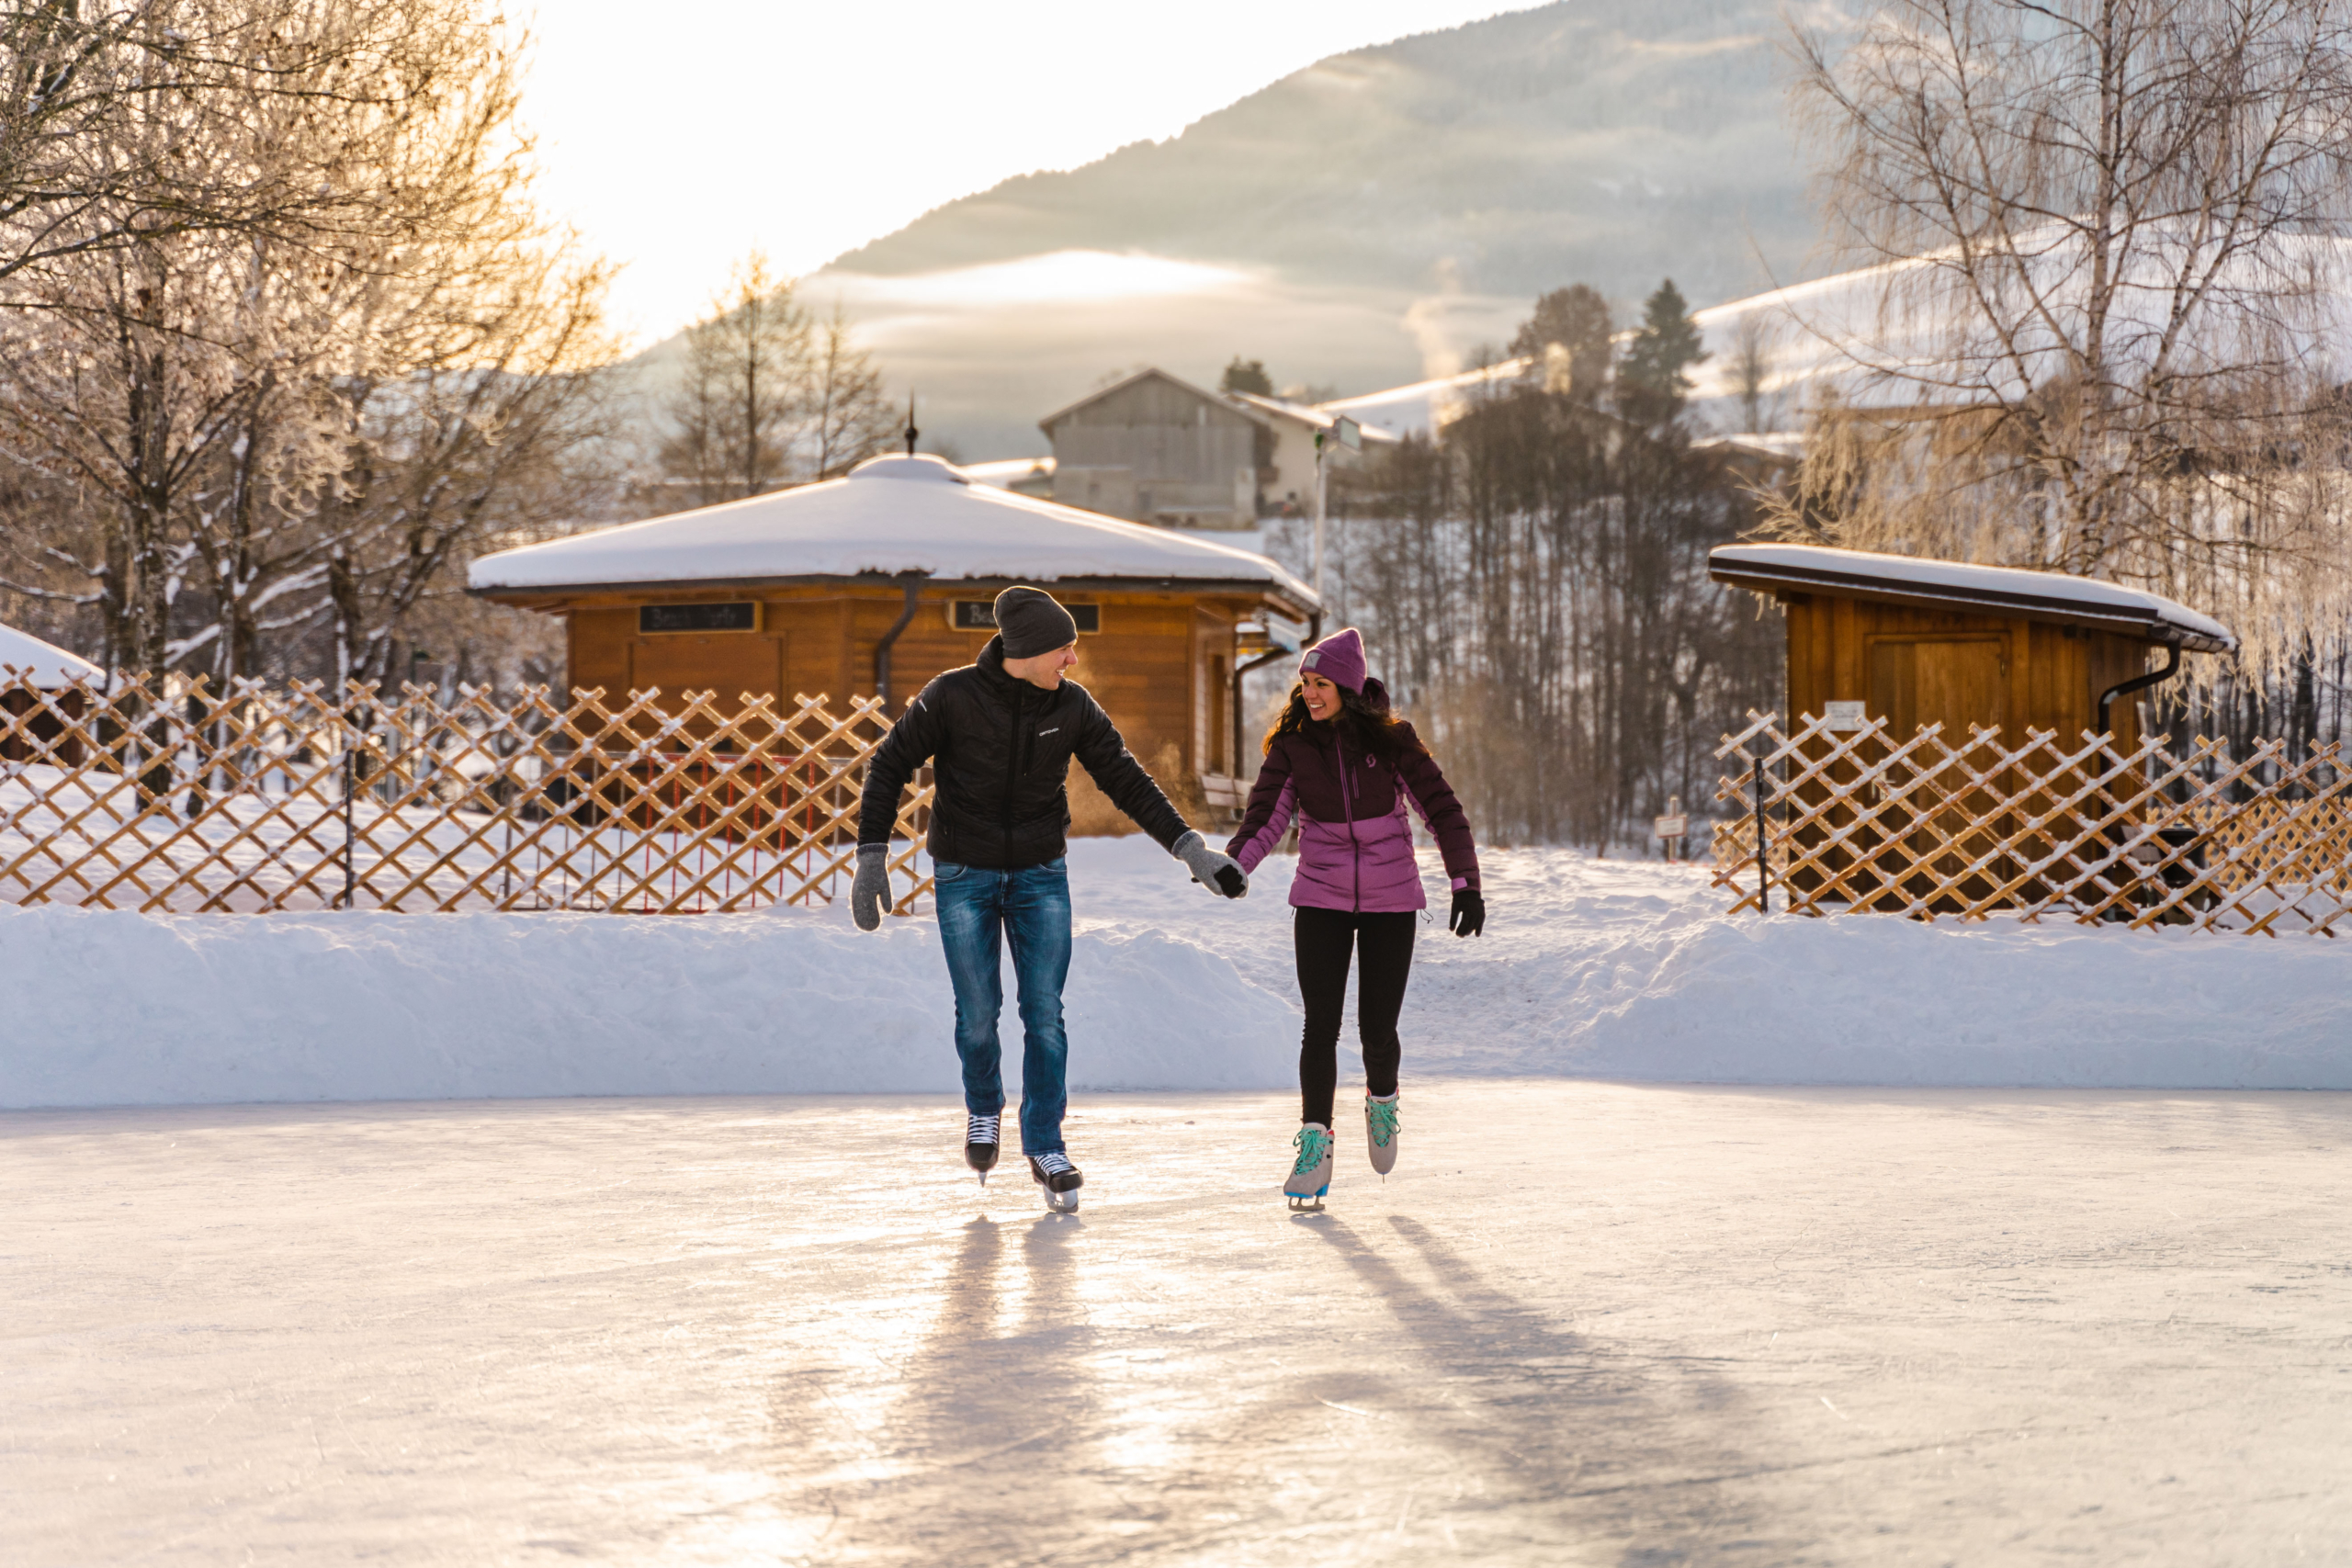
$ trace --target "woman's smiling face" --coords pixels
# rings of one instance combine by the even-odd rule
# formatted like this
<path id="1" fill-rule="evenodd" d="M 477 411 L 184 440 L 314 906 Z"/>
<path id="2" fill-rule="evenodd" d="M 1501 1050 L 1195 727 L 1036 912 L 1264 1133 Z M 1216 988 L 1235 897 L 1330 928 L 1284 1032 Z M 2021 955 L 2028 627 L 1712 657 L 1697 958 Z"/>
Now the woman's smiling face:
<path id="1" fill-rule="evenodd" d="M 1311 718 L 1319 721 L 1330 719 L 1340 710 L 1340 691 L 1334 682 L 1311 671 L 1302 673 L 1303 698 Z"/>

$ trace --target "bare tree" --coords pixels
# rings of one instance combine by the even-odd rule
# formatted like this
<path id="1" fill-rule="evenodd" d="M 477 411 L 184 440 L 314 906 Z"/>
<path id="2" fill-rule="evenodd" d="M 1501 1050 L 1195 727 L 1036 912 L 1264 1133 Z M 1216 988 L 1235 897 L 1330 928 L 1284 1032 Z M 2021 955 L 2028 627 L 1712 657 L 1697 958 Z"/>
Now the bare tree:
<path id="1" fill-rule="evenodd" d="M 1751 310 L 1741 316 L 1735 330 L 1730 359 L 1731 379 L 1743 413 L 1742 430 L 1749 434 L 1773 431 L 1780 420 L 1779 399 L 1770 393 L 1776 333 L 1761 314 Z"/>
<path id="2" fill-rule="evenodd" d="M 694 481 L 701 504 L 763 492 L 785 479 L 809 402 L 809 320 L 796 299 L 792 283 L 775 275 L 763 253 L 755 250 L 732 268 L 728 288 L 715 302 L 713 314 L 687 330 L 685 378 L 668 401 L 673 434 L 662 447 L 663 467 L 672 476 Z"/>
<path id="3" fill-rule="evenodd" d="M 810 477 L 830 479 L 888 447 L 898 434 L 897 412 L 884 395 L 881 375 L 865 351 L 858 347 L 838 301 L 831 316 L 814 328 L 809 346 L 808 435 Z"/>
<path id="4" fill-rule="evenodd" d="M 2351 576 L 2340 514 L 2345 428 L 2333 314 L 2351 276 L 2346 247 L 2352 197 L 2352 5 L 2334 0 L 1892 0 L 1851 34 L 1801 27 L 1792 33 L 1797 103 L 1821 164 L 1821 201 L 1845 258 L 1875 266 L 1867 298 L 1819 328 L 1851 359 L 1841 401 L 1823 409 L 1797 493 L 1775 521 L 1782 533 L 2135 581 L 2234 612 L 2257 662 L 2280 664 L 2315 625 L 2341 624 Z"/>

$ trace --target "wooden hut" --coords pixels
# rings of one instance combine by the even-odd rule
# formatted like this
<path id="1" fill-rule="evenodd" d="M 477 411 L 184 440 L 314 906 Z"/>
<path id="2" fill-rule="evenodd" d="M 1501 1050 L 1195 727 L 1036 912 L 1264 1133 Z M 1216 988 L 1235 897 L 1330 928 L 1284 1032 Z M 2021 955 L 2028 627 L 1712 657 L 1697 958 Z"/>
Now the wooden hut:
<path id="1" fill-rule="evenodd" d="M 2236 641 L 2222 625 L 2165 597 L 2111 583 L 2062 574 L 1796 545 L 1722 546 L 1710 554 L 1710 575 L 1717 581 L 1773 594 L 1787 618 L 1787 713 L 1825 714 L 1832 702 L 1861 702 L 1871 718 L 1885 717 L 1898 738 L 1939 720 L 1947 737 L 1964 738 L 1972 723 L 2018 736 L 2027 728 L 2046 728 L 2069 740 L 2101 726 L 2101 707 L 2146 682 L 2150 650 L 2228 651 Z M 2113 708 L 2116 740 L 2127 751 L 2139 740 L 2135 705 L 2126 702 Z"/>
<path id="2" fill-rule="evenodd" d="M 98 666 L 43 640 L 0 625 L 0 712 L 8 716 L 6 734 L 0 734 L 0 761 L 21 762 L 39 760 L 69 766 L 80 763 L 83 752 L 77 740 L 61 739 L 71 722 L 81 719 L 85 698 L 76 682 L 102 687 L 105 674 Z"/>
<path id="3" fill-rule="evenodd" d="M 1295 645 L 1321 610 L 1310 588 L 1272 559 L 1245 550 L 976 483 L 939 457 L 898 455 L 865 461 L 845 478 L 490 555 L 472 564 L 469 587 L 477 596 L 566 618 L 571 684 L 609 692 L 712 690 L 727 707 L 746 696 L 883 695 L 894 713 L 933 675 L 973 660 L 991 636 L 994 593 L 1015 581 L 1045 585 L 1073 610 L 1081 630 L 1077 678 L 1102 701 L 1143 761 L 1220 779 L 1235 772 L 1238 671 L 1265 649 Z"/>
<path id="4" fill-rule="evenodd" d="M 1834 884 L 1855 900 L 1917 891 L 1984 859 L 1988 845 L 2030 840 L 2036 818 L 2057 829 L 2100 828 L 2101 796 L 2085 793 L 2086 769 L 2057 760 L 2084 752 L 2084 733 L 2113 729 L 2112 757 L 2130 754 L 2141 741 L 2137 704 L 2124 699 L 2176 672 L 2181 651 L 2229 651 L 2236 640 L 2220 623 L 2161 595 L 2076 576 L 1796 545 L 1722 546 L 1710 554 L 1710 575 L 1716 581 L 1773 594 L 1787 616 L 1787 716 L 1828 717 L 1831 730 L 1854 731 L 1883 719 L 1887 743 L 1899 744 L 1936 723 L 1943 743 L 1966 762 L 1931 777 L 1945 751 L 1928 750 L 1869 784 L 1854 761 L 1840 761 L 1797 795 L 1810 819 L 1793 839 L 1799 856 L 1821 851 L 1792 878 L 1805 892 Z M 1971 726 L 1997 729 L 2006 748 L 2023 746 L 2028 730 L 2053 731 L 2052 750 L 2027 764 L 2042 785 L 2024 792 L 2018 770 L 1988 774 L 1992 750 L 1971 740 Z M 1932 905 L 1939 910 L 1995 899 L 2018 872 L 2008 855 L 1986 876 L 1970 877 Z M 1933 802 L 1861 829 L 1849 788 L 1867 784 L 1863 806 L 1909 788 L 1911 802 Z M 1857 754 L 1861 768 L 1886 759 L 1884 742 L 1868 740 Z M 1815 740 L 1807 754 L 1826 757 L 1828 744 Z M 1915 863 L 1930 874 L 1904 874 Z"/>

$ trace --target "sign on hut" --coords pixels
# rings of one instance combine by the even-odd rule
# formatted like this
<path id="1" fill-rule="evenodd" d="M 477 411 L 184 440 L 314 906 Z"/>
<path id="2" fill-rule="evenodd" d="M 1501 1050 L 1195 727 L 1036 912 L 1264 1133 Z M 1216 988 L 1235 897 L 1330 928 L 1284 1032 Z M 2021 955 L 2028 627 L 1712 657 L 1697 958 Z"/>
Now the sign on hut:
<path id="1" fill-rule="evenodd" d="M 1787 615 L 1787 710 L 1796 727 L 1821 721 L 1789 761 L 1801 776 L 1792 794 L 1791 886 L 1803 895 L 1826 890 L 1860 906 L 1970 909 L 2041 896 L 2040 885 L 2005 850 L 2028 819 L 2098 830 L 2133 795 L 2112 775 L 2115 759 L 2139 750 L 2141 724 L 2133 696 L 2177 672 L 2182 651 L 2230 651 L 2234 637 L 2212 619 L 2159 594 L 2070 575 L 1796 545 L 1735 545 L 1712 551 L 1709 574 L 1716 581 L 1772 594 Z M 2047 732 L 2050 745 L 2023 755 L 2030 733 Z M 2087 741 L 2086 734 L 2112 734 L 2105 746 Z"/>
<path id="2" fill-rule="evenodd" d="M 880 695 L 894 715 L 933 675 L 974 660 L 991 635 L 994 593 L 1015 581 L 1045 585 L 1071 609 L 1080 626 L 1079 680 L 1103 704 L 1141 761 L 1186 795 L 1184 774 L 1200 775 L 1212 799 L 1232 794 L 1228 777 L 1244 762 L 1238 681 L 1253 655 L 1297 643 L 1297 624 L 1317 620 L 1321 608 L 1308 586 L 1264 555 L 978 484 L 934 456 L 871 458 L 844 478 L 499 553 L 472 564 L 470 591 L 495 602 L 565 617 L 570 685 L 615 694 L 658 688 L 668 709 L 689 692 L 715 692 L 714 708 L 733 714 L 748 700 Z M 1074 780 L 1077 808 L 1086 810 L 1084 783 Z"/>

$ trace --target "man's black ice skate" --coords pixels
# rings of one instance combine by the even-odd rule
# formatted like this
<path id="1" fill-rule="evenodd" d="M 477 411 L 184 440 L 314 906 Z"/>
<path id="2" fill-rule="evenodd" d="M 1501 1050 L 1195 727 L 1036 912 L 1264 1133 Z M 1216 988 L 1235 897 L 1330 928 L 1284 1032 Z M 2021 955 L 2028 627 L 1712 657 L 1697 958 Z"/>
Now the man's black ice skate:
<path id="1" fill-rule="evenodd" d="M 1079 1205 L 1079 1190 L 1082 1185 L 1082 1175 L 1063 1152 L 1056 1151 L 1041 1155 L 1030 1155 L 1028 1158 L 1034 1179 L 1043 1187 L 1047 1206 L 1057 1213 L 1075 1213 Z"/>
<path id="2" fill-rule="evenodd" d="M 967 1115 L 967 1130 L 965 1155 L 968 1166 L 978 1173 L 980 1183 L 985 1187 L 989 1172 L 997 1165 L 1000 1150 L 1001 1115 Z"/>

